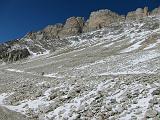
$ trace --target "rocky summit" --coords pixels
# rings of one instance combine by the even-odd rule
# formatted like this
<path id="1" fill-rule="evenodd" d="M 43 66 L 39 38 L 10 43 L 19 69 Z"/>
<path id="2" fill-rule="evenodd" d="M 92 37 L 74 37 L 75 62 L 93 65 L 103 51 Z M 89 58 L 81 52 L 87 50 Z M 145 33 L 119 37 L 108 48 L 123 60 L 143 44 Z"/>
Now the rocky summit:
<path id="1" fill-rule="evenodd" d="M 42 30 L 35 32 L 31 32 L 27 34 L 22 38 L 17 40 L 4 43 L 0 45 L 0 120 L 74 120 L 160 120 L 160 36 L 160 8 L 157 8 L 149 12 L 147 7 L 144 8 L 139 8 L 135 11 L 129 12 L 126 16 L 117 14 L 109 10 L 99 10 L 91 13 L 89 18 L 86 22 L 83 17 L 72 17 L 66 20 L 64 24 L 59 23 L 55 25 L 50 25 Z"/>

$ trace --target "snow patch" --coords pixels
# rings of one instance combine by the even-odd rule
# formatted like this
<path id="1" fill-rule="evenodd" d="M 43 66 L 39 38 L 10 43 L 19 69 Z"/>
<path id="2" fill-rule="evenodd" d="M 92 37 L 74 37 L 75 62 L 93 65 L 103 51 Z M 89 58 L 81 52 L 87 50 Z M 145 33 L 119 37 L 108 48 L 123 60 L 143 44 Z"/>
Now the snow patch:
<path id="1" fill-rule="evenodd" d="M 108 72 L 98 74 L 100 75 L 119 75 L 132 74 L 154 74 L 154 72 L 149 72 L 148 70 L 148 72 L 134 71 L 126 71 L 122 72 Z"/>
<path id="2" fill-rule="evenodd" d="M 20 73 L 24 72 L 25 71 L 13 69 L 5 69 L 8 71 Z"/>
<path id="3" fill-rule="evenodd" d="M 140 41 L 125 49 L 120 52 L 120 53 L 124 53 L 133 51 L 138 49 L 141 45 L 140 44 L 145 40 L 141 40 L 143 41 Z"/>

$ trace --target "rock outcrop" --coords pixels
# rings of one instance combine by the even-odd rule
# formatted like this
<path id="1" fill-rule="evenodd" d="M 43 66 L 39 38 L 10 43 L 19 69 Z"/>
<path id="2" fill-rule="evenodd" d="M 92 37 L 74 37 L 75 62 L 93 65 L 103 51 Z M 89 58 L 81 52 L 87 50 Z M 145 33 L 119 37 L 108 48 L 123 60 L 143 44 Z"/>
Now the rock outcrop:
<path id="1" fill-rule="evenodd" d="M 31 32 L 27 34 L 27 38 L 32 39 L 47 39 L 62 38 L 75 35 L 80 35 L 78 34 L 82 33 L 82 31 L 84 24 L 85 23 L 84 18 L 80 17 L 71 17 L 67 19 L 64 25 L 60 23 L 53 25 L 49 25 L 41 31 L 35 32 Z M 39 37 L 40 35 L 44 37 L 41 38 Z"/>
<path id="2" fill-rule="evenodd" d="M 86 30 L 89 31 L 98 30 L 96 29 L 101 29 L 101 28 L 109 26 L 111 23 L 124 21 L 125 19 L 125 17 L 119 15 L 111 11 L 106 9 L 107 10 L 101 10 L 94 12 L 92 12 L 86 24 L 85 23 L 86 27 L 85 29 L 84 27 L 84 32 L 86 32 Z"/>
<path id="3" fill-rule="evenodd" d="M 63 24 L 60 23 L 55 25 L 50 25 L 46 27 L 43 31 L 46 37 L 47 36 L 49 38 L 58 38 L 60 31 L 62 31 L 63 27 Z"/>
<path id="4" fill-rule="evenodd" d="M 18 60 L 23 59 L 29 56 L 30 54 L 27 48 L 26 48 L 21 45 L 19 45 L 19 40 L 17 40 L 15 41 L 8 42 L 5 44 L 1 44 L 0 47 L 0 59 L 5 62 L 13 62 Z"/>
<path id="5" fill-rule="evenodd" d="M 144 16 L 148 16 L 149 14 L 148 7 L 144 7 L 143 12 L 144 12 Z"/>
<path id="6" fill-rule="evenodd" d="M 84 19 L 80 17 L 75 18 L 77 17 L 72 17 L 68 19 L 67 19 L 65 24 L 62 30 L 62 32 L 61 30 L 59 34 L 58 34 L 62 39 L 62 37 L 66 37 L 76 35 L 80 35 L 78 34 L 82 33 L 82 31 L 84 24 Z"/>
<path id="7" fill-rule="evenodd" d="M 156 8 L 155 9 L 151 11 L 151 15 L 160 15 L 160 7 Z"/>
<path id="8" fill-rule="evenodd" d="M 149 7 L 145 7 L 143 8 L 137 8 L 136 11 L 129 12 L 126 17 L 126 20 L 139 20 L 143 18 L 144 17 L 148 16 L 149 15 L 148 8 Z"/>
<path id="9" fill-rule="evenodd" d="M 4 52 L 0 54 L 0 59 L 1 59 L 5 62 L 12 62 L 17 61 L 24 58 L 28 57 L 30 55 L 29 51 L 25 48 L 24 49 L 20 49 L 9 51 L 4 51 Z"/>

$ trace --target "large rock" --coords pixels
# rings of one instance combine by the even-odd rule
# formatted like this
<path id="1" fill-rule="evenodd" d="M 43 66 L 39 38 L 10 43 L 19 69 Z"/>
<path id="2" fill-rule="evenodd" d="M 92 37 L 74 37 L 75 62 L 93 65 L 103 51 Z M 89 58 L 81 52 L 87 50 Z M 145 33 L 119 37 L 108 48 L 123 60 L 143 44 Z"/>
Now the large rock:
<path id="1" fill-rule="evenodd" d="M 12 111 L 9 110 L 1 106 L 0 107 L 0 120 L 28 120 L 25 116 L 19 113 Z"/>
<path id="2" fill-rule="evenodd" d="M 152 110 L 147 110 L 146 113 L 146 118 L 153 118 L 157 116 L 158 114 L 159 113 L 155 110 L 154 110 L 150 109 Z"/>
<path id="3" fill-rule="evenodd" d="M 77 17 L 72 17 L 68 19 L 67 19 L 65 24 L 62 30 L 63 31 L 60 31 L 59 35 L 62 39 L 62 37 L 66 37 L 70 36 L 79 35 L 81 32 L 82 34 L 82 31 L 84 23 L 84 19 L 80 17 L 75 18 Z"/>
<path id="4" fill-rule="evenodd" d="M 158 88 L 152 92 L 152 95 L 160 95 L 160 88 Z"/>
<path id="5" fill-rule="evenodd" d="M 84 32 L 86 32 L 86 30 L 91 31 L 103 28 L 103 27 L 107 27 L 108 26 L 112 23 L 117 22 L 124 21 L 125 18 L 123 16 L 119 16 L 119 15 L 111 11 L 106 9 L 107 10 L 101 10 L 94 12 L 92 12 L 88 20 L 85 25 L 86 26 L 88 27 L 86 28 L 84 28 Z"/>

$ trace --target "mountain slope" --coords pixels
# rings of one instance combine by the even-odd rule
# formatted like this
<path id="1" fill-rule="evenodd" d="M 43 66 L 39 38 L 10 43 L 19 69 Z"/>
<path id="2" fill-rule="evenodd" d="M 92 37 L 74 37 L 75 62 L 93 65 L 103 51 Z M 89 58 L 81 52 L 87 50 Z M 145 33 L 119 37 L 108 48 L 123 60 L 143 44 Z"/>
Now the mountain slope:
<path id="1" fill-rule="evenodd" d="M 85 33 L 79 35 L 61 38 L 59 38 L 63 41 L 57 44 L 58 48 L 49 53 L 29 57 L 11 64 L 2 64 L 0 67 L 0 105 L 14 111 L 19 112 L 25 115 L 30 119 L 49 120 L 57 120 L 62 119 L 73 120 L 77 119 L 98 120 L 131 120 L 136 119 L 140 120 L 145 119 L 160 119 L 160 73 L 160 51 L 159 53 L 160 45 L 160 16 L 156 14 L 156 15 L 143 16 L 143 18 L 133 20 L 131 19 L 120 22 L 115 22 L 98 30 Z M 35 46 L 40 41 L 34 41 L 26 36 L 25 41 L 33 42 Z M 52 49 L 47 49 L 47 47 L 43 47 L 46 52 Z M 51 45 L 56 45 L 55 40 Z M 47 44 L 51 44 L 43 39 Z M 39 51 L 40 51 L 36 46 L 35 48 Z"/>

